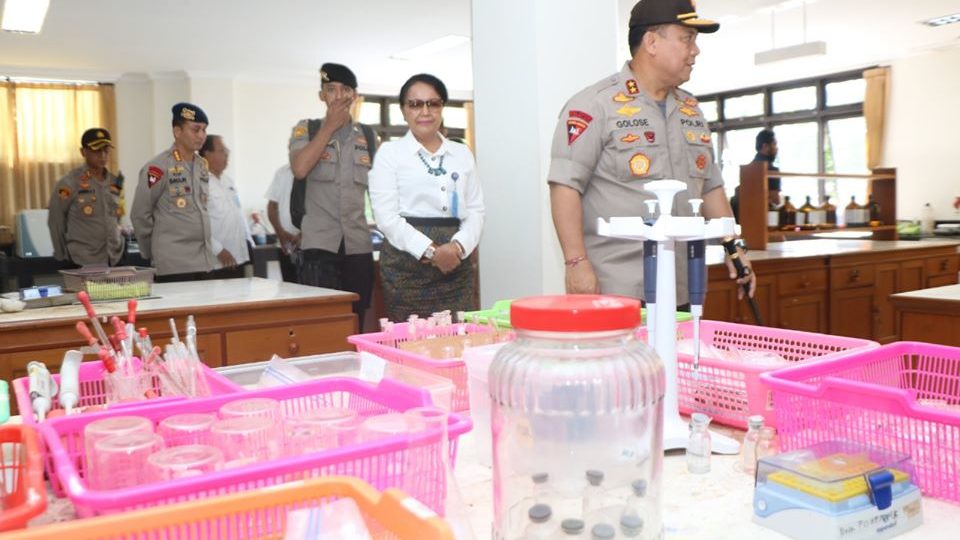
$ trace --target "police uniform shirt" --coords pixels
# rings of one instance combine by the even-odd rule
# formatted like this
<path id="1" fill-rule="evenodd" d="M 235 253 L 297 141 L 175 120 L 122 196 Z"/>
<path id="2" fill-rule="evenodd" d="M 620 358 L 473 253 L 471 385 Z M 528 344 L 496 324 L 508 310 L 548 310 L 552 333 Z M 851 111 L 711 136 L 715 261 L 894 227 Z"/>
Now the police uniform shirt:
<path id="1" fill-rule="evenodd" d="M 209 188 L 208 212 L 211 226 L 211 249 L 215 259 L 214 266 L 218 269 L 223 267 L 216 255 L 225 248 L 233 257 L 239 266 L 249 261 L 248 243 L 253 244 L 243 213 L 239 195 L 232 178 L 224 172 L 219 178 L 211 173 L 210 177 Z"/>
<path id="2" fill-rule="evenodd" d="M 575 189 L 582 195 L 584 240 L 588 257 L 594 267 L 603 293 L 642 297 L 642 243 L 598 236 L 597 218 L 635 216 L 651 217 L 643 200 L 656 198 L 642 188 L 649 180 L 677 179 L 687 183 L 687 190 L 677 194 L 674 200 L 674 215 L 691 216 L 689 200 L 723 187 L 721 172 L 714 159 L 711 136 L 708 125 L 693 96 L 677 88 L 667 95 L 664 114 L 656 101 L 644 93 L 635 79 L 628 62 L 619 73 L 594 84 L 575 95 L 562 110 L 552 144 L 551 159 L 548 181 Z M 682 248 L 677 250 L 677 294 L 679 303 L 687 303 L 686 259 Z"/>
<path id="3" fill-rule="evenodd" d="M 408 253 L 416 259 L 420 258 L 432 240 L 405 221 L 403 217 L 436 218 L 456 218 L 460 220 L 459 230 L 450 238 L 459 242 L 464 249 L 463 258 L 469 256 L 479 243 L 484 221 L 484 207 L 482 193 L 473 155 L 467 146 L 442 137 L 441 145 L 435 153 L 429 153 L 409 131 L 403 138 L 384 143 L 378 151 L 375 165 L 371 173 L 370 190 L 371 203 L 378 227 L 393 246 Z M 440 175 L 429 174 L 427 166 L 442 170 Z"/>
<path id="4" fill-rule="evenodd" d="M 107 172 L 104 181 L 99 180 L 84 166 L 69 172 L 57 182 L 50 199 L 48 221 L 55 257 L 59 260 L 69 260 L 78 265 L 116 265 L 122 256 L 124 244 L 120 230 L 120 219 L 123 211 L 119 201 L 123 181 Z"/>
<path id="5" fill-rule="evenodd" d="M 331 138 L 316 165 L 311 169 L 306 178 L 305 213 L 301 223 L 302 239 L 301 249 L 320 249 L 330 252 L 337 253 L 343 240 L 346 255 L 371 253 L 373 249 L 370 231 L 365 215 L 365 194 L 367 190 L 371 159 L 367 146 L 367 140 L 358 124 L 352 123 L 338 129 Z M 288 149 L 291 154 L 304 148 L 309 143 L 308 120 L 303 119 L 294 127 Z"/>
<path id="6" fill-rule="evenodd" d="M 211 229 L 207 207 L 209 192 L 209 173 L 206 160 L 196 154 L 192 163 L 182 161 L 178 151 L 171 148 L 155 157 L 141 169 L 131 213 L 131 217 L 142 255 L 150 260 L 157 270 L 158 275 L 164 275 L 199 272 L 208 272 L 213 269 L 213 257 L 211 247 Z"/>

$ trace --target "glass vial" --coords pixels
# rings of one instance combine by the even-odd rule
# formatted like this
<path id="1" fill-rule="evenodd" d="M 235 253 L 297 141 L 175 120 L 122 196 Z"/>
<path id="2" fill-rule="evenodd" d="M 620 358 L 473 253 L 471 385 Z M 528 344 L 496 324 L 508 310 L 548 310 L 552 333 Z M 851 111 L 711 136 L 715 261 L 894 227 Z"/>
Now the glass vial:
<path id="1" fill-rule="evenodd" d="M 529 522 L 525 530 L 523 539 L 529 540 L 551 539 L 556 537 L 555 527 L 552 519 L 552 510 L 550 506 L 545 504 L 536 504 L 529 509 L 528 514 Z"/>
<path id="2" fill-rule="evenodd" d="M 759 430 L 759 437 L 757 445 L 756 456 L 758 461 L 766 457 L 770 457 L 779 453 L 779 442 L 776 435 L 776 430 L 771 427 L 764 427 Z"/>
<path id="3" fill-rule="evenodd" d="M 757 460 L 757 444 L 759 440 L 759 433 L 763 426 L 764 420 L 761 415 L 756 415 L 748 417 L 748 430 L 744 437 L 741 456 L 742 462 L 742 469 L 746 474 L 755 475 Z"/>
<path id="4" fill-rule="evenodd" d="M 710 459 L 712 450 L 710 435 L 708 428 L 711 418 L 702 413 L 694 413 L 691 417 L 691 421 L 690 428 L 691 430 L 686 452 L 688 471 L 695 474 L 704 474 L 710 472 Z"/>
<path id="5" fill-rule="evenodd" d="M 563 519 L 561 523 L 561 530 L 565 538 L 566 537 L 581 537 L 585 529 L 585 524 L 583 520 L 574 518 Z"/>

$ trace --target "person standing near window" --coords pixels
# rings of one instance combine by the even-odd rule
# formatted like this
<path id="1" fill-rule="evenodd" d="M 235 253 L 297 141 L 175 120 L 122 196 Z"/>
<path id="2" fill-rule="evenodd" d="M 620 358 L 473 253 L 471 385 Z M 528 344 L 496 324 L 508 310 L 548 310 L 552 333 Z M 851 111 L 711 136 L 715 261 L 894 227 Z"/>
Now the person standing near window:
<path id="1" fill-rule="evenodd" d="M 208 119 L 204 111 L 191 103 L 178 103 L 172 107 L 172 129 L 174 142 L 171 147 L 153 158 L 141 169 L 131 213 L 131 218 L 142 255 L 157 269 L 157 282 L 188 281 L 206 279 L 214 264 L 211 245 L 210 222 L 207 208 L 209 192 L 209 171 L 207 161 L 196 153 L 205 143 Z"/>
<path id="2" fill-rule="evenodd" d="M 229 158 L 229 151 L 220 135 L 209 134 L 199 152 L 200 156 L 207 160 L 210 172 L 208 210 L 211 228 L 211 249 L 216 258 L 212 277 L 223 279 L 238 278 L 244 277 L 244 267 L 250 261 L 249 250 L 253 243 L 242 209 L 240 198 L 233 179 L 225 173 Z"/>
<path id="3" fill-rule="evenodd" d="M 376 141 L 371 128 L 352 121 L 351 108 L 356 98 L 357 78 L 349 68 L 340 64 L 326 63 L 320 69 L 321 84 L 320 99 L 326 106 L 325 118 L 321 121 L 302 119 L 293 129 L 289 145 L 290 165 L 296 182 L 305 182 L 304 213 L 301 224 L 303 259 L 301 265 L 300 282 L 305 285 L 350 291 L 358 294 L 359 300 L 352 305 L 362 331 L 365 312 L 370 305 L 374 271 L 371 234 L 365 215 L 365 197 Z"/>
<path id="4" fill-rule="evenodd" d="M 388 317 L 396 322 L 405 320 L 412 314 L 425 316 L 441 310 L 462 311 L 476 310 L 476 263 L 469 258 L 479 243 L 484 221 L 483 197 L 473 155 L 465 145 L 448 140 L 440 132 L 444 105 L 448 99 L 447 89 L 441 80 L 429 73 L 412 76 L 401 88 L 399 99 L 409 130 L 403 138 L 383 144 L 370 175 L 370 197 L 376 224 L 385 237 L 380 259 L 380 271 Z"/>
<path id="5" fill-rule="evenodd" d="M 113 147 L 110 133 L 102 128 L 91 128 L 82 134 L 80 151 L 85 161 L 84 165 L 71 171 L 58 181 L 54 188 L 49 201 L 48 223 L 56 259 L 71 262 L 79 266 L 96 265 L 116 265 L 122 257 L 124 246 L 120 223 L 122 215 L 121 194 L 123 186 L 123 175 L 112 175 L 107 169 L 110 151 Z"/>

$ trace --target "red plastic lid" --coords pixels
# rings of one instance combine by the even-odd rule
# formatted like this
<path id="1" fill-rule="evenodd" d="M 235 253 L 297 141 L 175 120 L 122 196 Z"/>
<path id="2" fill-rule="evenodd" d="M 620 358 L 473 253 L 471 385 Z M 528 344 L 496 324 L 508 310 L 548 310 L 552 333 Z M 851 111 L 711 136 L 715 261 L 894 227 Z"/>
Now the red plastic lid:
<path id="1" fill-rule="evenodd" d="M 630 329 L 640 325 L 640 301 L 627 297 L 600 295 L 560 295 L 523 298 L 511 303 L 510 323 L 515 329 L 562 332 L 588 332 Z"/>

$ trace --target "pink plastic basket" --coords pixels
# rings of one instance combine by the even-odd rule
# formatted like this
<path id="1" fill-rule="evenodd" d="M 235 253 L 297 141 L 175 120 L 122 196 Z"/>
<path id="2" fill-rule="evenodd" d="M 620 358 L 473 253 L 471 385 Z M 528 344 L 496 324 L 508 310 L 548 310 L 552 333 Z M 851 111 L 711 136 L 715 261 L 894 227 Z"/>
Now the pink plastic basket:
<path id="1" fill-rule="evenodd" d="M 56 418 L 44 423 L 40 429 L 56 465 L 57 475 L 81 518 L 267 487 L 301 479 L 331 475 L 355 476 L 368 481 L 379 489 L 399 486 L 438 512 L 442 510 L 443 468 L 438 456 L 441 429 L 412 435 L 401 435 L 322 452 L 264 462 L 199 476 L 112 490 L 92 490 L 85 483 L 82 432 L 87 423 L 108 416 L 134 414 L 148 418 L 156 424 L 171 415 L 203 412 L 216 413 L 223 404 L 239 398 L 264 397 L 280 400 L 285 416 L 291 416 L 318 407 L 349 407 L 364 416 L 403 411 L 413 407 L 432 405 L 428 392 L 388 380 L 376 385 L 347 378 L 332 378 L 232 395 L 171 402 L 116 412 Z M 450 459 L 455 459 L 456 438 L 470 429 L 472 424 L 467 417 L 451 414 L 449 421 Z M 406 467 L 415 465 L 417 482 L 403 483 Z"/>
<path id="2" fill-rule="evenodd" d="M 784 367 L 780 365 L 757 364 L 706 357 L 701 350 L 699 379 L 693 375 L 693 355 L 678 353 L 678 401 L 682 413 L 702 412 L 709 415 L 716 422 L 745 429 L 751 415 L 763 415 L 766 425 L 776 425 L 771 394 L 759 379 L 762 373 Z M 801 362 L 827 360 L 845 352 L 875 348 L 878 344 L 868 340 L 716 321 L 701 320 L 700 337 L 702 344 L 722 350 L 761 351 L 773 352 L 790 362 Z M 678 323 L 678 339 L 693 339 L 693 322 Z M 647 340 L 647 328 L 638 329 L 638 339 Z"/>
<path id="3" fill-rule="evenodd" d="M 104 368 L 101 361 L 81 362 L 78 373 L 80 398 L 77 407 L 97 406 L 106 404 L 106 393 L 103 377 Z M 32 413 L 32 406 L 29 394 L 29 377 L 24 377 L 13 380 L 13 387 L 22 422 L 31 425 L 36 425 L 37 421 Z M 230 394 L 242 391 L 242 388 L 207 366 L 202 364 L 202 369 L 208 384 L 212 396 Z M 130 411 L 146 405 L 185 399 L 179 396 L 161 397 L 148 400 L 113 404 L 108 407 L 110 411 Z M 54 460 L 45 451 L 47 445 L 41 444 L 44 450 L 44 464 L 54 492 L 58 496 L 63 496 L 63 489 L 56 474 Z M 154 392 L 161 393 L 159 380 L 154 378 L 153 385 Z M 101 412 L 84 413 L 84 417 L 100 418 Z M 59 388 L 60 382 L 60 374 L 53 374 L 52 377 Z M 140 360 L 134 357 L 134 367 L 139 368 Z M 56 399 L 51 400 L 56 404 Z"/>
<path id="4" fill-rule="evenodd" d="M 414 336 L 409 333 L 409 323 L 400 323 L 394 325 L 391 331 L 353 335 L 348 337 L 348 342 L 356 346 L 358 351 L 371 353 L 389 361 L 423 370 L 446 378 L 452 381 L 455 387 L 451 403 L 451 411 L 464 412 L 469 410 L 469 404 L 466 367 L 462 359 L 437 360 L 409 351 L 399 349 L 398 344 L 415 339 L 457 335 L 461 326 L 467 334 L 487 333 L 492 331 L 491 327 L 474 324 L 456 324 L 439 327 L 418 329 Z"/>
<path id="5" fill-rule="evenodd" d="M 827 361 L 796 366 L 765 374 L 761 378 L 773 391 L 781 443 L 785 450 L 800 449 L 826 440 L 845 440 L 911 455 L 917 472 L 918 482 L 925 495 L 960 502 L 960 348 L 912 342 L 898 342 L 870 350 L 858 351 Z"/>

